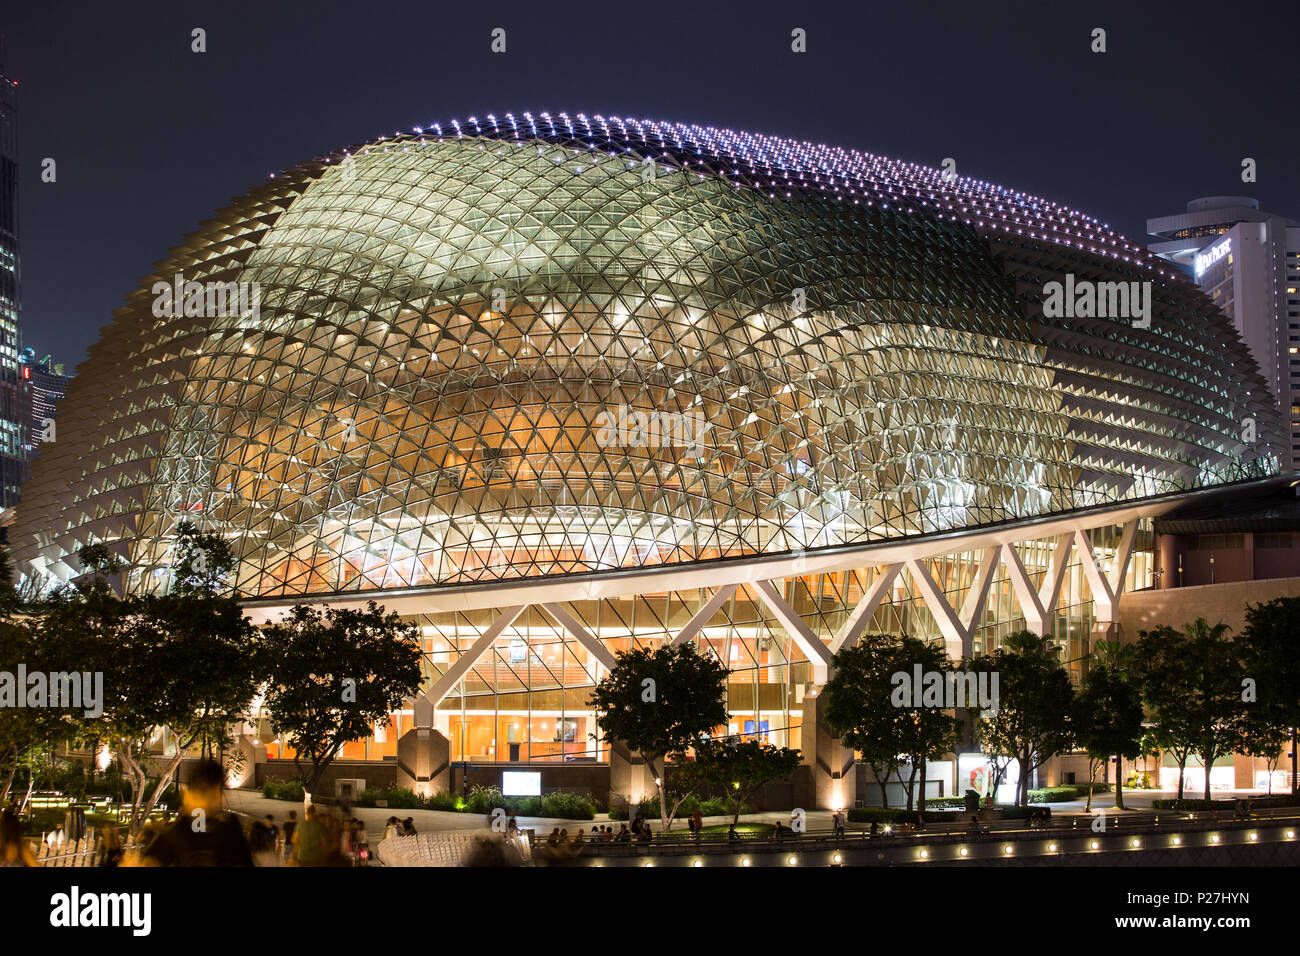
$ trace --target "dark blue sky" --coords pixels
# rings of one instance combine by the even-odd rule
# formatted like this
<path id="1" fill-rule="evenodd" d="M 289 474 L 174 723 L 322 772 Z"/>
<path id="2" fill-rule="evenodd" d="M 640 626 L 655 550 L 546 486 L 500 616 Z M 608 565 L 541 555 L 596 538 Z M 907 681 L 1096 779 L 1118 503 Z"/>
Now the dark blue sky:
<path id="1" fill-rule="evenodd" d="M 560 110 L 696 122 L 825 142 L 933 165 L 954 156 L 959 171 L 1081 208 L 1141 241 L 1146 216 L 1181 211 L 1189 198 L 1220 193 L 1253 195 L 1268 209 L 1300 218 L 1300 14 L 1293 3 L 966 3 L 664 2 L 589 3 L 281 2 L 67 3 L 12 0 L 1 23 L 6 69 L 19 83 L 25 344 L 74 366 L 139 278 L 201 220 L 278 168 L 383 134 L 484 112 Z M 1258 184 L 1240 183 L 1240 162 L 1247 155 L 1258 160 Z M 190 30 L 207 30 L 208 53 L 190 53 Z M 1089 52 L 1092 28 L 1107 29 L 1108 52 Z M 489 52 L 492 28 L 507 29 L 507 53 Z M 794 27 L 807 30 L 808 53 L 789 52 Z M 57 159 L 57 183 L 40 182 L 42 158 Z"/>

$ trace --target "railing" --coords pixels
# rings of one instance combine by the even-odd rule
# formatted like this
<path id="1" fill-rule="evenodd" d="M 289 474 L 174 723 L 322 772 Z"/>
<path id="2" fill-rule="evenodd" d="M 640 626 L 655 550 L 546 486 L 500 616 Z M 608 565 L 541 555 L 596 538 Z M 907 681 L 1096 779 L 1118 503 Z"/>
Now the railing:
<path id="1" fill-rule="evenodd" d="M 780 837 L 767 833 L 738 833 L 734 836 L 707 834 L 696 838 L 676 829 L 667 837 L 658 832 L 650 842 L 603 842 L 587 840 L 576 847 L 568 843 L 569 850 L 588 856 L 687 855 L 702 851 L 721 852 L 742 844 L 748 849 L 778 851 L 797 847 L 835 849 L 871 844 L 882 848 L 988 840 L 1026 840 L 1091 838 L 1093 817 L 1087 814 L 1070 814 L 1041 826 L 1030 826 L 1022 820 L 980 822 L 976 829 L 967 822 L 961 826 L 927 823 L 923 827 L 907 829 L 897 825 L 881 826 L 873 836 L 867 823 L 850 823 L 842 833 L 829 829 L 796 833 L 787 828 Z M 1295 820 L 1300 827 L 1300 807 L 1254 809 L 1248 818 L 1221 814 L 1217 820 L 1207 811 L 1126 811 L 1123 817 L 1107 814 L 1105 831 L 1096 832 L 1099 839 L 1157 834 L 1175 829 L 1185 833 L 1247 829 L 1259 823 Z M 538 839 L 539 847 L 546 841 Z"/>
<path id="2" fill-rule="evenodd" d="M 103 835 L 90 828 L 83 837 L 74 841 L 67 841 L 57 830 L 43 833 L 35 855 L 38 867 L 92 867 L 98 865 L 105 847 Z M 122 848 L 124 853 L 134 849 L 134 844 L 124 844 Z"/>

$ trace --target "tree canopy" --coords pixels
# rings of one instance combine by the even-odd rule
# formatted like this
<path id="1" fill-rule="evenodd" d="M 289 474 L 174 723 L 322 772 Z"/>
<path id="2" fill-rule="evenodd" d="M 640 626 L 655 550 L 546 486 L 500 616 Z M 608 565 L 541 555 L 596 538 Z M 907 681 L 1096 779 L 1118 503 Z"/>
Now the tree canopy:
<path id="1" fill-rule="evenodd" d="M 729 714 L 726 701 L 728 669 L 713 656 L 699 654 L 692 644 L 637 648 L 615 654 L 615 665 L 593 690 L 590 700 L 605 743 L 620 741 L 642 756 L 655 778 L 660 800 L 661 823 L 667 831 L 686 792 L 679 793 L 670 805 L 666 773 L 666 760 L 683 760 L 702 737 L 727 724 Z"/>

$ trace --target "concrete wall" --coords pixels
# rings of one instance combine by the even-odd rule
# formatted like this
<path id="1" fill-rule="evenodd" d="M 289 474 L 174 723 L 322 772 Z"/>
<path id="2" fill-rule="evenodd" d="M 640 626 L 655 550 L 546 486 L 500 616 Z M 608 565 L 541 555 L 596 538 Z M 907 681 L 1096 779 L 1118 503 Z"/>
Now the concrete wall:
<path id="1" fill-rule="evenodd" d="M 323 796 L 333 796 L 335 791 L 335 779 L 363 779 L 365 788 L 390 788 L 396 785 L 397 768 L 395 759 L 387 759 L 380 761 L 356 761 L 336 760 L 327 768 L 317 789 Z M 288 780 L 298 777 L 298 770 L 292 760 L 272 760 L 257 764 L 255 782 L 259 789 L 267 779 Z"/>
<path id="2" fill-rule="evenodd" d="M 1267 580 L 1243 581 L 1161 590 L 1149 590 L 1126 593 L 1120 599 L 1118 617 L 1125 642 L 1138 640 L 1138 632 L 1163 624 L 1178 627 L 1202 617 L 1212 624 L 1222 621 L 1232 627 L 1234 636 L 1244 628 L 1246 605 L 1266 602 L 1275 598 L 1300 596 L 1300 576 Z"/>
<path id="3" fill-rule="evenodd" d="M 1159 540 L 1160 567 L 1164 571 L 1158 584 L 1162 590 L 1221 583 L 1293 577 L 1300 574 L 1300 534 L 1292 534 L 1290 548 L 1260 548 L 1259 535 L 1252 533 L 1241 533 L 1242 547 L 1207 550 L 1194 550 L 1197 535 L 1160 535 Z M 1178 570 L 1180 561 L 1184 569 L 1180 577 Z"/>
<path id="4" fill-rule="evenodd" d="M 460 795 L 466 793 L 466 782 L 471 786 L 490 786 L 501 787 L 503 771 L 541 772 L 541 792 L 565 791 L 587 793 L 602 807 L 608 804 L 610 788 L 610 768 L 608 764 L 554 764 L 517 762 L 471 764 L 467 774 L 464 763 L 454 763 L 452 767 L 451 786 L 453 794 Z"/>
<path id="5" fill-rule="evenodd" d="M 469 786 L 501 786 L 501 773 L 506 770 L 541 772 L 542 793 L 562 790 L 590 794 L 601 807 L 608 807 L 611 773 L 609 764 L 545 764 L 519 762 L 521 763 L 474 764 L 468 772 Z M 747 801 L 758 811 L 778 811 L 791 809 L 796 805 L 794 800 L 800 777 L 809 776 L 805 767 L 800 767 L 792 780 L 768 784 Z M 458 795 L 465 793 L 464 764 L 453 764 L 452 792 Z"/>

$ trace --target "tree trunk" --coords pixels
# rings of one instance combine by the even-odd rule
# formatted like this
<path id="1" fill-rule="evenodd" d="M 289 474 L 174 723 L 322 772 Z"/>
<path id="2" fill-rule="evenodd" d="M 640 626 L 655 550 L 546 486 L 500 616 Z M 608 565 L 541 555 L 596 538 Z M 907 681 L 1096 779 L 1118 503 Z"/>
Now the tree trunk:
<path id="1" fill-rule="evenodd" d="M 1177 798 L 1180 802 L 1184 797 L 1184 777 L 1186 760 L 1186 756 L 1184 755 L 1179 757 L 1178 764 L 1179 775 L 1178 780 L 1178 791 Z"/>
<path id="2" fill-rule="evenodd" d="M 0 793 L 0 804 L 7 803 L 9 795 L 18 765 L 19 755 L 17 745 L 11 745 L 10 751 L 13 755 L 13 762 L 9 770 L 2 793 Z"/>
<path id="3" fill-rule="evenodd" d="M 910 768 L 910 772 L 907 787 L 907 803 L 906 808 L 909 812 L 914 809 L 914 788 L 917 771 L 915 764 L 913 763 Z"/>
<path id="4" fill-rule="evenodd" d="M 1096 761 L 1089 757 L 1089 779 L 1088 794 L 1085 808 L 1085 812 L 1090 813 L 1091 809 L 1092 796 L 1093 792 L 1093 786 L 1095 782 L 1095 771 Z"/>
<path id="5" fill-rule="evenodd" d="M 1211 790 L 1210 779 L 1211 767 L 1213 760 L 1212 756 L 1207 760 L 1204 752 L 1201 756 L 1205 771 L 1204 792 L 1204 798 L 1208 805 L 1211 798 Z"/>
<path id="6" fill-rule="evenodd" d="M 917 808 L 919 812 L 924 812 L 925 806 L 925 790 L 927 778 L 927 774 L 926 759 L 922 757 L 920 763 L 920 789 Z"/>
<path id="7" fill-rule="evenodd" d="M 669 830 L 669 819 L 666 798 L 666 758 L 665 760 L 663 772 L 656 772 L 653 761 L 647 760 L 647 764 L 655 776 L 661 811 L 661 825 L 664 833 Z"/>
<path id="8" fill-rule="evenodd" d="M 170 784 L 171 779 L 176 773 L 185 752 L 178 748 L 176 756 L 172 760 L 170 764 L 162 773 L 144 809 L 144 817 L 147 818 L 157 806 L 162 794 Z"/>
<path id="9" fill-rule="evenodd" d="M 1118 809 L 1125 809 L 1123 801 L 1123 782 L 1122 755 L 1116 755 L 1116 792 L 1115 807 Z"/>
<path id="10" fill-rule="evenodd" d="M 882 793 L 882 808 L 888 808 L 889 804 L 888 791 L 888 779 L 890 774 L 886 773 L 883 778 L 881 776 L 874 766 L 872 770 L 876 773 L 877 781 Z"/>
<path id="11" fill-rule="evenodd" d="M 129 773 L 131 778 L 132 796 L 131 809 L 128 824 L 128 831 L 133 835 L 138 833 L 142 824 L 139 813 L 146 781 L 146 775 L 136 761 L 130 744 L 125 744 L 119 751 L 119 760 Z"/>

